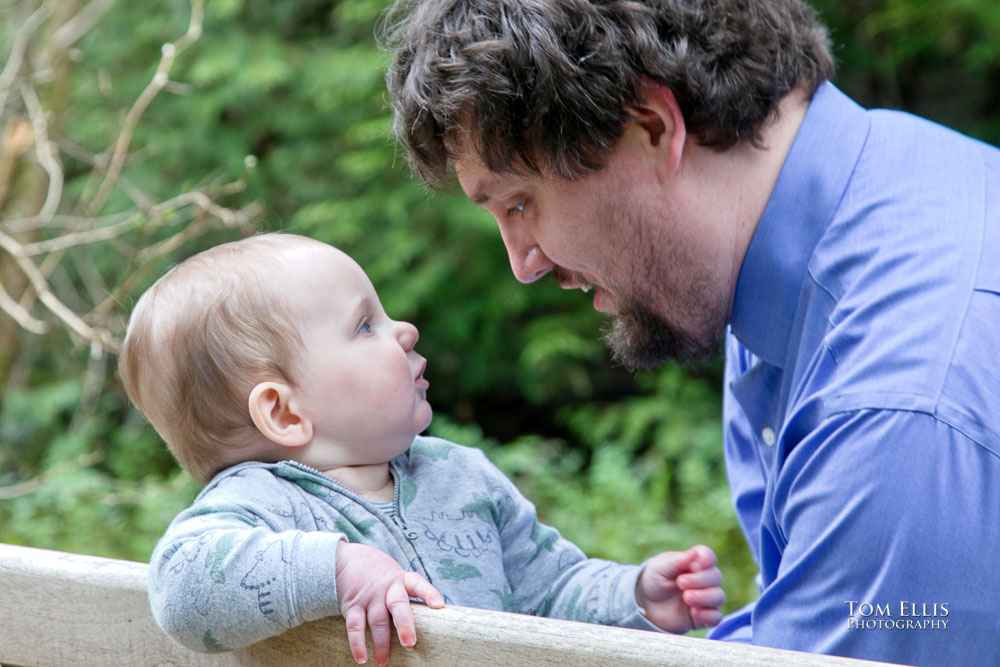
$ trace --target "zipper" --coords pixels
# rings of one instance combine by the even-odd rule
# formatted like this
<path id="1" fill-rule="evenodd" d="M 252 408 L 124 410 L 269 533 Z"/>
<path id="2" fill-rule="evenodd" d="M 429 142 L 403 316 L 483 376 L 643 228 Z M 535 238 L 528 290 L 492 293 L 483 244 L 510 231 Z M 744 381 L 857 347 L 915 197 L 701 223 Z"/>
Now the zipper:
<path id="1" fill-rule="evenodd" d="M 418 537 L 415 531 L 411 533 L 402 514 L 399 495 L 400 486 L 399 475 L 394 465 L 390 461 L 389 469 L 394 481 L 393 496 L 392 502 L 393 506 L 392 520 L 403 533 L 407 540 L 411 542 Z"/>
<path id="2" fill-rule="evenodd" d="M 393 513 L 389 520 L 402 535 L 421 568 L 426 579 L 431 582 L 430 574 L 414 544 L 414 540 L 419 537 L 415 531 L 411 531 L 402 515 L 399 496 L 400 483 L 399 474 L 393 461 L 389 461 L 389 471 L 393 478 Z M 306 464 L 291 460 L 285 460 L 278 464 L 291 466 L 320 478 L 325 485 L 346 496 L 363 507 L 371 514 L 380 518 L 384 517 L 384 513 L 371 505 L 368 500 L 364 498 L 348 487 Z"/>

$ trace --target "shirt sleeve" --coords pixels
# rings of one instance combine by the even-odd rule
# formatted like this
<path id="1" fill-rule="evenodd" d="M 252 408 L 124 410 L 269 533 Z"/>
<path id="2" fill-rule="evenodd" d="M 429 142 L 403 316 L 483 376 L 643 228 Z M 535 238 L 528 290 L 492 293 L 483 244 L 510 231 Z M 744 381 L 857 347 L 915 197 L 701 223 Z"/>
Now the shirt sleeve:
<path id="1" fill-rule="evenodd" d="M 240 648 L 272 636 L 304 622 L 340 613 L 335 584 L 337 544 L 345 537 L 339 533 L 300 530 L 295 527 L 294 511 L 288 498 L 271 488 L 260 488 L 254 494 L 240 494 L 240 500 L 220 489 L 218 493 L 203 493 L 193 505 L 176 517 L 153 552 L 149 572 L 149 597 L 154 619 L 168 636 L 190 649 L 202 652 L 216 652 Z"/>
<path id="2" fill-rule="evenodd" d="M 494 468 L 498 481 L 498 506 L 502 508 L 499 527 L 505 574 L 510 585 L 514 608 L 521 612 L 541 616 L 656 631 L 660 630 L 648 621 L 636 600 L 635 589 L 642 567 L 598 559 L 588 559 L 576 545 L 561 537 L 557 530 L 538 521 L 535 508 L 505 476 Z"/>
<path id="3" fill-rule="evenodd" d="M 960 654 L 964 664 L 1000 664 L 1000 647 L 992 635 L 982 636 L 982 628 L 1000 629 L 1000 581 L 995 564 L 1000 554 L 1000 509 L 1000 460 L 997 455 L 929 414 L 899 410 L 864 410 L 833 415 L 812 426 L 788 453 L 774 483 L 772 508 L 762 521 L 760 561 L 765 585 L 752 614 L 754 644 L 909 664 L 949 664 Z"/>

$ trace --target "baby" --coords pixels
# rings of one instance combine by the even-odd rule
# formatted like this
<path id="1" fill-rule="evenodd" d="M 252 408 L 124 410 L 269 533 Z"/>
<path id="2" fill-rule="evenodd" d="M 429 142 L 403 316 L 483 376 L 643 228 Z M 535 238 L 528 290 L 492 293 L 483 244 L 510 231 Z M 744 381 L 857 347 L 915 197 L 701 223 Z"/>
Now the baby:
<path id="1" fill-rule="evenodd" d="M 419 598 L 435 609 L 446 603 L 678 633 L 719 623 L 724 596 L 714 553 L 706 546 L 659 554 L 638 567 L 589 558 L 551 528 L 537 522 L 534 506 L 478 450 L 419 435 L 431 422 L 425 359 L 416 353 L 417 328 L 388 318 L 364 270 L 340 250 L 312 239 L 288 234 L 266 234 L 211 248 L 174 267 L 140 298 L 131 316 L 120 360 L 121 375 L 129 396 L 154 426 L 181 465 L 205 487 L 193 503 L 173 521 L 151 556 L 149 596 L 155 620 L 168 635 L 195 651 L 222 651 L 246 646 L 309 620 L 343 613 L 354 660 L 367 662 L 365 631 L 369 627 L 376 664 L 388 661 L 391 621 L 403 646 L 414 646 L 416 637 L 409 597 Z"/>

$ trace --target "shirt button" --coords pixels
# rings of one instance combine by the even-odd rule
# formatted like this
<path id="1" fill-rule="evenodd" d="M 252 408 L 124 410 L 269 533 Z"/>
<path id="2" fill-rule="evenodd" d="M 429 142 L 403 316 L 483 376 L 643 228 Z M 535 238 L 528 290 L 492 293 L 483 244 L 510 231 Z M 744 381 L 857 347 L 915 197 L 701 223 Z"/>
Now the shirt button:
<path id="1" fill-rule="evenodd" d="M 761 435 L 764 442 L 767 446 L 773 446 L 776 441 L 776 434 L 774 430 L 770 427 L 766 427 L 762 429 Z"/>

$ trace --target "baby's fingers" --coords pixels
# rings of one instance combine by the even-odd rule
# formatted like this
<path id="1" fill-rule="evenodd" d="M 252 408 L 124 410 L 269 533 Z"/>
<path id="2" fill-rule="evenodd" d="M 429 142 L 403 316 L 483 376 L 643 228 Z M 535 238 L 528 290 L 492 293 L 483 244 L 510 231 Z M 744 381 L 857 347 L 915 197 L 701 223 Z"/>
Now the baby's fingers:
<path id="1" fill-rule="evenodd" d="M 682 599 L 685 604 L 693 608 L 697 607 L 702 608 L 719 608 L 725 601 L 725 593 L 721 588 L 715 587 L 710 588 L 690 590 L 682 592 Z"/>
<path id="2" fill-rule="evenodd" d="M 385 601 L 392 618 L 401 645 L 405 647 L 413 647 L 416 642 L 416 635 L 413 617 L 408 594 L 404 584 L 404 580 L 397 579 L 387 591 Z"/>
<path id="3" fill-rule="evenodd" d="M 691 608 L 690 615 L 695 625 L 695 629 L 713 627 L 717 625 L 722 621 L 723 615 L 721 611 L 717 609 L 696 608 Z"/>
<path id="4" fill-rule="evenodd" d="M 690 569 L 693 572 L 709 569 L 717 564 L 717 557 L 713 550 L 704 545 L 697 545 L 689 549 L 686 553 L 691 558 Z"/>
<path id="5" fill-rule="evenodd" d="M 367 662 L 367 654 L 365 638 L 366 620 L 366 615 L 363 608 L 355 606 L 348 609 L 345 615 L 349 646 L 353 657 L 357 663 L 361 664 Z"/>
<path id="6" fill-rule="evenodd" d="M 418 573 L 410 571 L 405 574 L 403 580 L 403 584 L 408 595 L 423 600 L 430 608 L 441 608 L 445 605 L 443 598 L 433 585 L 428 582 L 423 576 Z"/>
<path id="7" fill-rule="evenodd" d="M 701 571 L 685 573 L 677 577 L 676 582 L 677 586 L 682 590 L 689 590 L 701 588 L 706 588 L 719 586 L 722 581 L 722 574 L 718 567 L 711 567 Z"/>
<path id="8" fill-rule="evenodd" d="M 368 609 L 368 624 L 370 629 L 374 660 L 377 665 L 385 665 L 388 661 L 390 649 L 390 618 L 384 602 L 372 602 Z"/>

